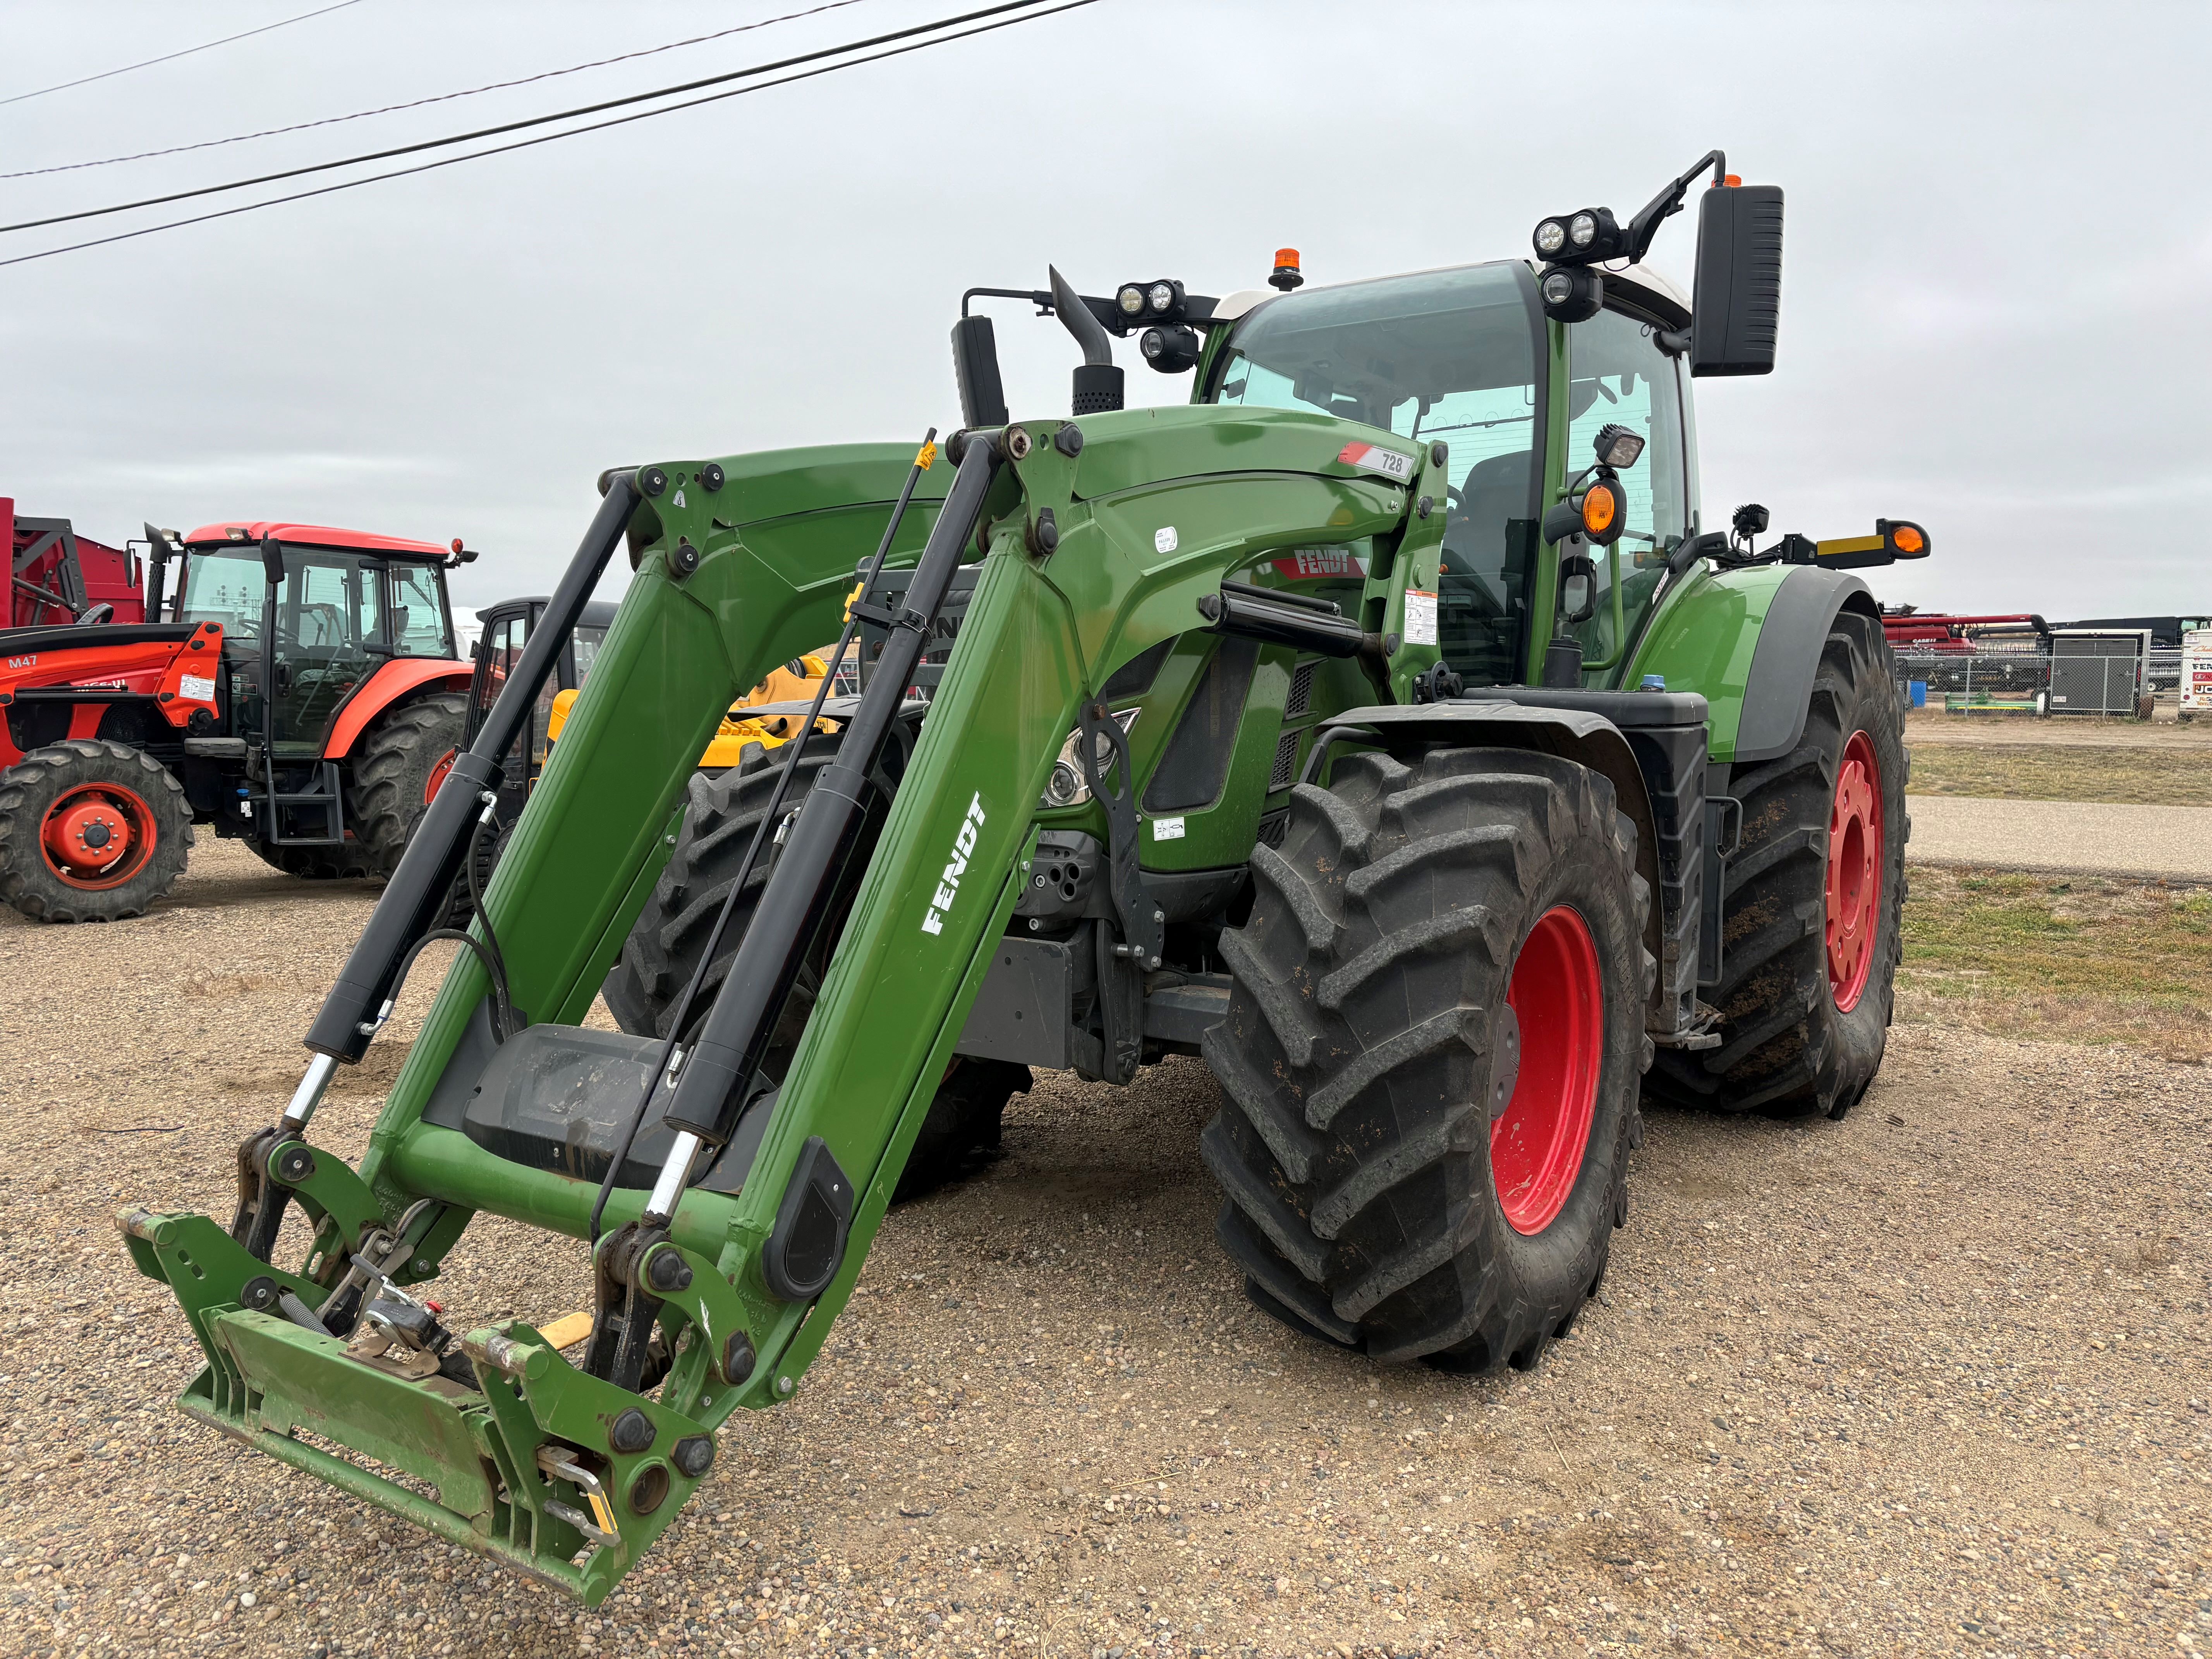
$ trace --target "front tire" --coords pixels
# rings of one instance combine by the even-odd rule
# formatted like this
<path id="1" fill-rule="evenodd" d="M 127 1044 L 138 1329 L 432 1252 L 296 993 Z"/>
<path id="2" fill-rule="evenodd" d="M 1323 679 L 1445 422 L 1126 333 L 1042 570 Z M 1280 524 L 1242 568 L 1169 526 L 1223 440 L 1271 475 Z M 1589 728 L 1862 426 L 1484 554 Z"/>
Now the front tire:
<path id="1" fill-rule="evenodd" d="M 1228 1016 L 1204 1038 L 1203 1053 L 1230 1101 L 1202 1135 L 1202 1154 L 1227 1193 L 1216 1230 L 1257 1305 L 1294 1327 L 1386 1361 L 1423 1359 L 1459 1372 L 1534 1366 L 1597 1286 L 1626 1209 L 1626 1160 L 1637 1132 L 1638 1082 L 1651 1051 L 1643 1029 L 1655 965 L 1642 943 L 1650 890 L 1636 871 L 1636 835 L 1604 777 L 1571 761 L 1514 750 L 1434 750 L 1413 768 L 1374 753 L 1338 762 L 1330 787 L 1297 787 L 1282 849 L 1255 848 L 1255 900 L 1248 926 L 1224 933 L 1221 951 L 1234 975 Z"/>
<path id="2" fill-rule="evenodd" d="M 710 777 L 696 772 L 689 781 L 690 801 L 678 841 L 602 990 L 620 1029 L 633 1035 L 666 1037 L 672 1028 L 677 1006 L 706 948 L 708 937 L 773 795 L 786 755 L 749 745 L 739 765 Z M 893 1199 L 902 1202 L 956 1179 L 1000 1146 L 1003 1110 L 1012 1095 L 1031 1086 L 1026 1066 L 960 1055 L 947 1071 L 902 1170 Z M 886 814 L 879 804 L 872 807 L 859 839 L 845 890 L 803 964 L 771 1045 L 765 1069 L 780 1081 L 803 1033 L 857 885 Z M 772 839 L 751 870 L 690 1012 L 690 1025 L 705 1018 L 781 854 Z M 779 817 L 796 815 L 818 775 L 837 752 L 836 737 L 811 737 Z"/>
<path id="3" fill-rule="evenodd" d="M 1717 1049 L 1662 1053 L 1646 1084 L 1655 1099 L 1732 1112 L 1758 1110 L 1779 1117 L 1841 1116 L 1864 1095 L 1883 1059 L 1901 941 L 1907 767 L 1894 659 L 1878 620 L 1846 610 L 1832 624 L 1811 690 L 1804 732 L 1790 755 L 1742 769 L 1731 785 L 1742 804 L 1742 842 L 1724 869 L 1723 977 L 1705 998 L 1723 1016 Z"/>
<path id="4" fill-rule="evenodd" d="M 108 739 L 71 739 L 33 750 L 0 775 L 0 898 L 27 918 L 53 922 L 107 921 L 139 915 L 169 890 L 183 872 L 194 838 L 189 807 L 178 779 L 145 752 Z"/>

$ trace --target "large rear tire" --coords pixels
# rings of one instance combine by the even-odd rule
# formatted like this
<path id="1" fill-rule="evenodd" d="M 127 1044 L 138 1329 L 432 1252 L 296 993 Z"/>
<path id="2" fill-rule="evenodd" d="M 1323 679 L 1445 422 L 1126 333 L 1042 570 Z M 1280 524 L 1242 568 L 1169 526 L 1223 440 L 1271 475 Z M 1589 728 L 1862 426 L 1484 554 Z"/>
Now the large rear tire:
<path id="1" fill-rule="evenodd" d="M 70 739 L 33 750 L 0 775 L 0 899 L 29 919 L 56 922 L 108 921 L 143 915 L 154 901 L 166 896 L 183 872 L 194 839 L 189 806 L 177 779 L 144 751 L 107 739 Z"/>
<path id="2" fill-rule="evenodd" d="M 695 772 L 689 783 L 690 802 L 677 846 L 602 989 L 620 1028 L 634 1035 L 667 1036 L 682 994 L 697 967 L 717 916 L 773 794 L 786 751 L 748 747 L 739 765 L 711 777 Z M 960 1056 L 948 1071 L 908 1158 L 894 1196 L 898 1200 L 916 1197 L 966 1172 L 1000 1145 L 1002 1110 L 1014 1092 L 1026 1092 L 1032 1079 L 1026 1066 Z M 765 1070 L 780 1081 L 805 1026 L 842 929 L 859 872 L 875 844 L 884 812 L 872 809 L 856 850 L 852 879 L 803 966 L 774 1039 Z M 709 966 L 689 1023 L 702 1020 L 725 977 L 781 850 L 772 840 L 754 867 Z M 810 738 L 779 817 L 794 814 L 838 747 L 836 737 Z"/>
<path id="3" fill-rule="evenodd" d="M 1901 941 L 1907 765 L 1893 654 L 1877 620 L 1848 610 L 1838 616 L 1825 641 L 1801 741 L 1789 755 L 1737 771 L 1730 787 L 1742 804 L 1743 837 L 1724 874 L 1723 977 L 1705 998 L 1722 1014 L 1720 1048 L 1662 1053 L 1645 1085 L 1655 1099 L 1733 1112 L 1757 1110 L 1781 1117 L 1842 1116 L 1866 1092 L 1883 1059 Z"/>
<path id="4" fill-rule="evenodd" d="M 1221 937 L 1233 979 L 1229 1012 L 1202 1048 L 1230 1102 L 1203 1133 L 1202 1154 L 1228 1194 L 1216 1230 L 1257 1305 L 1296 1328 L 1385 1360 L 1425 1359 L 1455 1371 L 1531 1367 L 1570 1326 L 1604 1273 L 1613 1230 L 1626 1220 L 1626 1162 L 1637 1131 L 1638 1082 L 1651 1051 L 1643 1029 L 1655 965 L 1642 943 L 1650 890 L 1636 871 L 1636 832 L 1602 775 L 1565 759 L 1504 749 L 1432 751 L 1414 768 L 1373 753 L 1338 762 L 1330 787 L 1297 787 L 1282 848 L 1255 848 L 1255 896 L 1249 923 Z"/>
<path id="5" fill-rule="evenodd" d="M 404 850 L 465 740 L 468 698 L 462 693 L 441 693 L 419 697 L 380 716 L 366 732 L 354 770 L 353 800 L 354 833 L 363 848 L 372 873 L 387 878 L 396 870 Z"/>

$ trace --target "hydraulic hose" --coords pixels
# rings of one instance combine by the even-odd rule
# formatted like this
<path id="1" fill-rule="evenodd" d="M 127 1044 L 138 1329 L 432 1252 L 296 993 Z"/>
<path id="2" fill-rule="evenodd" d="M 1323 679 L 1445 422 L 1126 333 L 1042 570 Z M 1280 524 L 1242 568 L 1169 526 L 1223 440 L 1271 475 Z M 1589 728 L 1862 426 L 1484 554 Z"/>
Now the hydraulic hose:
<path id="1" fill-rule="evenodd" d="M 473 820 L 483 793 L 497 791 L 505 756 L 520 733 L 574 628 L 641 501 L 636 475 L 626 471 L 609 477 L 605 500 L 471 747 L 456 759 L 447 782 L 432 799 L 380 902 L 306 1036 L 306 1047 L 348 1064 L 359 1061 L 376 1029 L 376 1012 L 388 1001 L 411 949 L 439 924 L 463 860 L 471 856 Z"/>
<path id="2" fill-rule="evenodd" d="M 953 481 L 914 573 L 903 615 L 894 620 L 871 683 L 845 726 L 837 753 L 817 777 L 676 1085 L 665 1119 L 678 1133 L 655 1194 L 681 1193 L 681 1164 L 701 1143 L 726 1142 L 752 1077 L 759 1071 L 803 959 L 826 917 L 839 873 L 852 853 L 872 786 L 869 781 L 944 598 L 997 474 L 1003 441 L 999 433 L 970 433 Z"/>
<path id="3" fill-rule="evenodd" d="M 673 1067 L 682 1032 L 733 913 L 787 793 L 841 663 L 858 629 L 860 608 L 866 605 L 922 473 L 933 461 L 936 428 L 932 426 L 905 480 L 830 661 L 830 666 L 796 733 L 787 740 L 787 753 L 768 805 L 709 933 L 697 966 L 675 1006 L 659 1060 L 637 1103 L 631 1113 L 596 1195 L 587 1230 L 594 1246 L 601 1235 L 604 1211 L 654 1095 Z"/>

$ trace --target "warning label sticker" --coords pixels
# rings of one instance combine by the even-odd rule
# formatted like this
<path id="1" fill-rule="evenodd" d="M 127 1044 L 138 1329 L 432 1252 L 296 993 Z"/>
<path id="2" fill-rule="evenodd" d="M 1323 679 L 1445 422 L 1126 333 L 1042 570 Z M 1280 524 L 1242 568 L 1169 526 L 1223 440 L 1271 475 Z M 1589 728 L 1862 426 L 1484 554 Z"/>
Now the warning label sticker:
<path id="1" fill-rule="evenodd" d="M 1186 831 L 1186 819 L 1182 815 L 1153 819 L 1153 840 L 1162 842 L 1184 838 Z"/>
<path id="2" fill-rule="evenodd" d="M 1438 642 L 1437 597 L 1436 592 L 1410 588 L 1406 591 L 1404 613 L 1404 644 L 1435 646 Z"/>
<path id="3" fill-rule="evenodd" d="M 179 678 L 179 694 L 185 699 L 193 701 L 212 701 L 215 696 L 216 684 L 214 678 L 185 674 Z"/>

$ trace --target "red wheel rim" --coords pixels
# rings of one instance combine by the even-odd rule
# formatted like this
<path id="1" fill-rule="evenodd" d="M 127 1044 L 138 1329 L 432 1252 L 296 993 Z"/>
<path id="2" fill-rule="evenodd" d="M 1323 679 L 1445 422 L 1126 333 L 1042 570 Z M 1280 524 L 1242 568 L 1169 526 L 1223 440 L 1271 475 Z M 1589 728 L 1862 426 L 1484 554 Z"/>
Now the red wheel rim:
<path id="1" fill-rule="evenodd" d="M 66 790 L 49 806 L 41 824 L 40 848 L 49 869 L 67 885 L 87 891 L 111 889 L 128 882 L 144 867 L 154 850 L 157 832 L 150 809 L 137 793 L 119 785 L 88 782 Z"/>
<path id="2" fill-rule="evenodd" d="M 1861 730 L 1849 738 L 1839 768 L 1829 829 L 1829 848 L 1826 884 L 1826 946 L 1827 973 L 1832 997 L 1838 1011 L 1850 1012 L 1864 992 L 1873 960 L 1884 842 L 1880 772 L 1870 738 Z"/>
<path id="3" fill-rule="evenodd" d="M 458 757 L 458 750 L 449 750 L 433 766 L 427 780 L 423 793 L 423 800 L 426 806 L 432 802 L 446 778 L 451 772 Z"/>
<path id="4" fill-rule="evenodd" d="M 1520 1065 L 1512 1097 L 1491 1125 L 1491 1166 L 1499 1204 L 1508 1223 L 1523 1236 L 1539 1234 L 1554 1219 L 1576 1186 L 1587 1150 L 1602 1059 L 1604 1006 L 1596 950 L 1587 925 L 1575 910 L 1561 905 L 1545 913 L 1522 943 L 1510 981 L 1506 1000 L 1520 1025 Z"/>

